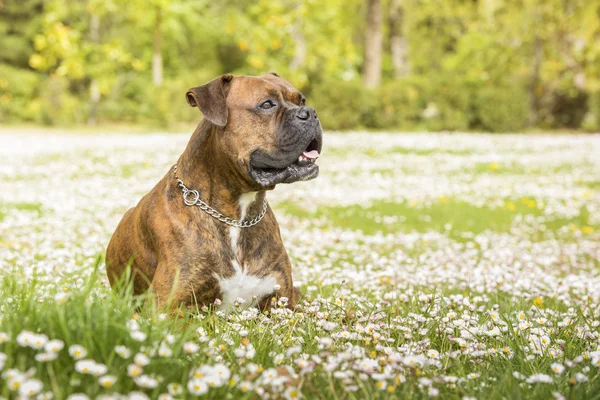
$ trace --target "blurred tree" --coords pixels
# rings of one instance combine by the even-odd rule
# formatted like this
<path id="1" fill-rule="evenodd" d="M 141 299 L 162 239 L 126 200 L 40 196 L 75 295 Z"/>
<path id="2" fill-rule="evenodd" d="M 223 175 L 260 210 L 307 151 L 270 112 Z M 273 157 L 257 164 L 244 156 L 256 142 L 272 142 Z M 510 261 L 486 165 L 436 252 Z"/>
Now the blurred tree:
<path id="1" fill-rule="evenodd" d="M 587 92 L 594 91 L 594 82 L 598 82 L 600 43 L 597 39 L 599 34 L 600 1 L 596 0 L 548 0 L 544 2 L 533 0 L 485 0 L 479 11 L 484 18 L 470 19 L 470 23 L 464 25 L 464 31 L 454 42 L 455 49 L 442 57 L 443 70 L 463 76 L 475 83 L 497 84 L 503 81 L 516 80 L 529 89 L 530 105 L 530 123 L 548 126 L 578 126 L 585 115 Z"/>
<path id="2" fill-rule="evenodd" d="M 367 0 L 367 11 L 366 15 L 367 21 L 367 25 L 365 35 L 364 60 L 363 70 L 365 86 L 371 88 L 379 86 L 381 79 L 382 60 L 383 14 L 381 0 Z"/>
<path id="3" fill-rule="evenodd" d="M 163 63 L 164 27 L 166 24 L 177 25 L 181 23 L 181 10 L 179 10 L 175 1 L 171 0 L 133 0 L 128 2 L 131 7 L 128 11 L 139 16 L 139 20 L 144 20 L 140 27 L 144 27 L 148 32 L 148 36 L 152 36 L 152 55 L 151 59 L 152 73 L 152 81 L 155 86 L 160 86 L 164 80 Z M 197 1 L 189 3 L 199 3 Z"/>
<path id="4" fill-rule="evenodd" d="M 435 72 L 439 73 L 443 68 L 443 64 L 448 56 L 452 56 L 456 52 L 458 44 L 462 37 L 469 32 L 469 27 L 479 23 L 479 16 L 477 9 L 477 2 L 456 0 L 405 0 L 405 18 L 408 35 L 409 58 L 411 66 L 411 72 L 417 75 L 427 75 Z"/>
<path id="5" fill-rule="evenodd" d="M 41 26 L 43 15 L 43 6 L 44 0 L 9 0 L 0 2 L 0 62 L 23 68 L 27 68 L 28 59 L 33 51 L 33 38 Z"/>
<path id="6" fill-rule="evenodd" d="M 507 121 L 518 105 L 527 104 L 531 124 L 546 127 L 600 127 L 600 0 L 381 0 L 224 0 L 217 2 L 206 0 L 0 0 L 0 118 L 58 123 L 87 121 L 91 123 L 107 118 L 135 121 L 144 117 L 164 123 L 193 117 L 180 110 L 184 91 L 221 73 L 258 74 L 274 70 L 308 93 L 352 93 L 362 104 L 353 121 L 376 128 L 397 121 L 407 126 L 409 120 L 433 129 L 462 129 L 466 126 L 497 130 L 516 129 L 521 123 Z M 381 86 L 377 93 L 395 104 L 382 104 L 384 112 L 380 119 L 376 103 L 370 104 L 374 86 Z M 493 99 L 504 102 L 517 96 L 511 108 L 484 107 L 476 102 Z M 405 112 L 398 104 L 410 104 L 410 119 L 394 115 Z M 340 90 L 330 89 L 347 80 Z M 331 109 L 330 120 L 339 114 Z M 521 112 L 514 121 L 523 121 Z"/>
<path id="7" fill-rule="evenodd" d="M 389 34 L 391 58 L 392 58 L 393 74 L 394 78 L 399 78 L 409 75 L 410 69 L 408 58 L 408 42 L 404 30 L 404 0 L 391 0 L 389 7 Z"/>
<path id="8" fill-rule="evenodd" d="M 238 70 L 244 73 L 261 74 L 267 71 L 276 71 L 302 89 L 306 86 L 310 78 L 336 77 L 343 79 L 351 79 L 356 77 L 360 61 L 358 49 L 353 40 L 359 14 L 360 0 L 332 0 L 327 2 L 290 0 L 272 1 L 261 0 L 255 3 L 250 2 L 243 8 L 235 1 L 227 6 L 227 34 L 234 38 L 239 50 L 246 54 L 246 65 Z"/>
<path id="9" fill-rule="evenodd" d="M 127 19 L 127 24 L 120 28 L 121 36 L 127 39 L 127 49 L 146 65 L 151 65 L 152 82 L 156 85 L 168 78 L 180 76 L 198 69 L 208 68 L 213 74 L 220 66 L 216 48 L 228 41 L 223 22 L 223 14 L 219 20 L 219 13 L 225 13 L 221 4 L 204 0 L 119 0 L 123 12 Z"/>
<path id="10" fill-rule="evenodd" d="M 163 70 L 162 47 L 163 38 L 162 29 L 162 21 L 165 7 L 168 3 L 165 1 L 155 1 L 154 3 L 155 16 L 153 42 L 152 71 L 153 82 L 157 87 L 163 83 Z"/>
<path id="11" fill-rule="evenodd" d="M 116 2 L 109 0 L 90 0 L 66 3 L 59 0 L 47 0 L 45 4 L 45 17 L 41 31 L 34 38 L 35 53 L 30 56 L 29 65 L 33 68 L 47 73 L 56 84 L 48 86 L 57 88 L 66 86 L 60 82 L 65 82 L 69 91 L 77 93 L 82 86 L 89 91 L 90 106 L 87 111 L 87 121 L 92 124 L 96 122 L 96 112 L 101 96 L 109 93 L 119 71 L 128 69 L 139 70 L 142 66 L 125 48 L 123 41 L 115 32 L 114 28 L 124 21 Z M 48 99 L 54 106 L 59 107 L 61 93 L 50 90 Z"/>

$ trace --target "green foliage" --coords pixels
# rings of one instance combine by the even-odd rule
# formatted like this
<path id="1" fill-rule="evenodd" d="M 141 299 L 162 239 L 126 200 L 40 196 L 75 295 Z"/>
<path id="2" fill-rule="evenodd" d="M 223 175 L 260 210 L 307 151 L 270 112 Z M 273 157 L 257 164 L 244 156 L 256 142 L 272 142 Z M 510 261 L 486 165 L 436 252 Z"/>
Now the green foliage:
<path id="1" fill-rule="evenodd" d="M 526 92 L 519 85 L 509 84 L 501 86 L 485 86 L 478 89 L 474 109 L 475 116 L 480 124 L 482 129 L 486 131 L 497 132 L 515 132 L 525 127 L 528 121 L 529 100 Z"/>
<path id="2" fill-rule="evenodd" d="M 370 127 L 384 129 L 410 129 L 416 126 L 421 119 L 422 112 L 425 108 L 425 99 L 423 95 L 423 88 L 426 83 L 423 79 L 404 78 L 403 79 L 392 81 L 382 86 L 376 93 L 376 105 Z"/>
<path id="3" fill-rule="evenodd" d="M 370 114 L 376 101 L 375 97 L 364 88 L 359 82 L 353 81 L 348 82 L 344 81 L 328 80 L 316 85 L 311 91 L 307 103 L 316 109 L 322 124 L 326 129 L 341 130 L 355 128 L 364 124 L 365 116 Z"/>
<path id="4" fill-rule="evenodd" d="M 71 93 L 69 89 L 69 79 L 62 77 L 52 76 L 45 80 L 41 88 L 39 100 L 40 100 L 39 118 L 42 123 L 48 125 L 68 125 L 76 123 L 80 124 L 85 122 L 83 115 L 88 114 L 84 112 L 87 106 L 76 96 Z"/>
<path id="5" fill-rule="evenodd" d="M 492 132 L 501 132 L 516 131 L 525 127 L 528 120 L 528 94 L 517 84 L 507 84 L 496 86 L 480 85 L 456 78 L 449 77 L 415 78 L 410 77 L 388 82 L 376 89 L 366 89 L 358 81 L 351 82 L 328 80 L 316 84 L 308 96 L 308 104 L 316 108 L 325 129 L 352 129 L 358 127 L 392 130 L 404 130 L 425 129 L 433 131 L 450 130 L 484 130 Z"/>
<path id="6" fill-rule="evenodd" d="M 343 77 L 353 78 L 357 76 L 357 67 L 360 63 L 359 48 L 352 38 L 360 19 L 356 13 L 360 8 L 361 0 L 331 0 L 327 2 L 287 0 L 274 1 L 262 0 L 246 6 L 232 2 L 237 7 L 230 7 L 227 13 L 226 33 L 234 37 L 240 49 L 247 53 L 247 65 L 240 69 L 246 73 L 259 74 L 270 71 L 276 71 L 301 89 L 308 85 L 311 77 L 317 76 L 339 78 Z"/>
<path id="7" fill-rule="evenodd" d="M 223 73 L 262 74 L 274 70 L 311 96 L 326 125 L 337 130 L 354 128 L 451 130 L 480 129 L 502 131 L 522 129 L 526 119 L 543 128 L 594 128 L 599 126 L 594 97 L 600 88 L 600 0 L 552 0 L 541 2 L 533 0 L 464 2 L 457 0 L 402 0 L 404 20 L 402 31 L 408 44 L 407 65 L 410 75 L 394 80 L 390 60 L 389 2 L 383 2 L 384 21 L 384 81 L 374 93 L 364 90 L 359 82 L 363 67 L 365 0 L 300 1 L 296 0 L 259 1 L 107 0 L 27 0 L 0 3 L 0 100 L 0 120 L 61 124 L 110 121 L 145 122 L 167 125 L 195 118 L 181 100 L 185 90 Z"/>
<path id="8" fill-rule="evenodd" d="M 582 128 L 591 131 L 600 131 L 600 91 L 597 91 L 590 94 L 588 101 L 588 109 L 583 121 L 582 122 Z"/>
<path id="9" fill-rule="evenodd" d="M 37 119 L 40 106 L 39 93 L 37 93 L 40 85 L 41 77 L 36 73 L 26 70 L 15 68 L 5 64 L 0 64 L 0 121 L 15 120 L 40 122 Z"/>
<path id="10" fill-rule="evenodd" d="M 201 117 L 197 108 L 192 108 L 186 103 L 185 94 L 190 87 L 204 83 L 212 78 L 205 74 L 198 73 L 165 80 L 162 86 L 157 87 L 148 82 L 147 78 L 133 74 L 128 75 L 123 81 L 118 83 L 118 88 L 115 90 L 100 103 L 98 113 L 108 119 L 115 121 L 124 121 L 132 123 L 154 123 L 167 127 L 178 123 L 198 121 Z"/>
<path id="11" fill-rule="evenodd" d="M 18 1 L 0 2 L 0 64 L 26 65 L 29 58 L 33 50 L 33 38 L 41 23 L 44 0 L 22 0 Z"/>
<path id="12" fill-rule="evenodd" d="M 472 94 L 468 84 L 463 80 L 457 77 L 447 76 L 435 76 L 428 81 L 428 85 L 424 90 L 424 94 L 428 102 L 427 107 L 423 112 L 425 120 L 424 123 L 426 129 L 434 131 L 447 130 L 465 130 L 469 128 L 472 117 L 471 110 L 471 104 Z"/>

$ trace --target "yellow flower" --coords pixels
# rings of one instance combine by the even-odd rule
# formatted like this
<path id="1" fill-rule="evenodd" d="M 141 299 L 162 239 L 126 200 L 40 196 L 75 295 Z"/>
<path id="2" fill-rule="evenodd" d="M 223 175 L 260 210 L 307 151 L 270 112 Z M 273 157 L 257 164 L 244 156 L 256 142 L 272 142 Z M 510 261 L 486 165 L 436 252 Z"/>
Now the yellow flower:
<path id="1" fill-rule="evenodd" d="M 497 162 L 493 162 L 489 164 L 488 168 L 491 170 L 497 170 L 499 168 L 499 164 Z"/>
<path id="2" fill-rule="evenodd" d="M 589 226 L 586 226 L 582 228 L 582 232 L 585 234 L 591 234 L 595 232 L 595 229 L 593 227 Z"/>
<path id="3" fill-rule="evenodd" d="M 537 307 L 539 307 L 543 305 L 543 297 L 538 297 L 534 299 L 533 304 Z"/>
<path id="4" fill-rule="evenodd" d="M 145 69 L 145 65 L 144 62 L 138 59 L 136 59 L 131 62 L 131 64 L 133 69 L 137 71 L 142 71 Z"/>
<path id="5" fill-rule="evenodd" d="M 522 203 L 526 206 L 530 208 L 535 208 L 537 204 L 535 200 L 531 199 L 523 198 L 522 200 L 521 198 L 521 203 Z"/>
<path id="6" fill-rule="evenodd" d="M 38 54 L 32 54 L 29 60 L 29 64 L 32 68 L 37 69 L 41 69 L 45 67 L 46 63 L 45 59 L 40 55 Z"/>
<path id="7" fill-rule="evenodd" d="M 0 104 L 5 105 L 11 102 L 12 98 L 12 95 L 9 93 L 4 93 L 0 98 Z"/>
<path id="8" fill-rule="evenodd" d="M 248 60 L 249 65 L 253 67 L 254 68 L 260 69 L 264 67 L 264 60 L 261 58 L 257 56 L 250 56 Z"/>
<path id="9" fill-rule="evenodd" d="M 277 39 L 272 39 L 270 44 L 272 49 L 278 50 L 281 46 L 281 40 L 276 38 Z"/>

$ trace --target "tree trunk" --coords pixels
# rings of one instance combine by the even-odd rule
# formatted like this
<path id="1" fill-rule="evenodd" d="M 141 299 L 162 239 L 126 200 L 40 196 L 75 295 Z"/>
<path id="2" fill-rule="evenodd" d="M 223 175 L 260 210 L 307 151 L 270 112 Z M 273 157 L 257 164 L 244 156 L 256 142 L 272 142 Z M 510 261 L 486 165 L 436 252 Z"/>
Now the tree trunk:
<path id="1" fill-rule="evenodd" d="M 156 8 L 156 15 L 153 45 L 152 68 L 153 84 L 156 86 L 160 86 L 163 82 L 163 70 L 162 47 L 162 31 L 161 27 L 162 23 L 162 10 L 158 5 Z"/>
<path id="2" fill-rule="evenodd" d="M 301 69 L 305 65 L 306 61 L 307 48 L 306 41 L 303 30 L 304 24 L 304 20 L 301 13 L 302 2 L 300 1 L 294 3 L 291 14 L 296 15 L 295 21 L 291 27 L 291 34 L 294 40 L 295 44 L 294 54 L 289 66 L 291 71 L 295 71 Z"/>
<path id="3" fill-rule="evenodd" d="M 90 84 L 89 90 L 90 98 L 90 110 L 88 116 L 88 125 L 95 125 L 97 122 L 97 112 L 98 106 L 101 96 L 100 90 L 99 83 L 95 77 L 92 77 Z M 90 16 L 90 41 L 96 46 L 100 41 L 100 19 L 98 15 L 92 13 Z"/>
<path id="4" fill-rule="evenodd" d="M 494 15 L 496 11 L 496 0 L 484 0 L 480 2 L 480 11 L 487 23 L 493 23 L 494 21 Z"/>
<path id="5" fill-rule="evenodd" d="M 302 31 L 302 20 L 300 19 L 292 26 L 291 33 L 295 43 L 295 47 L 293 59 L 290 63 L 290 70 L 294 71 L 300 69 L 305 64 L 306 58 L 306 41 L 304 35 Z"/>
<path id="6" fill-rule="evenodd" d="M 543 59 L 543 45 L 542 41 L 539 37 L 535 37 L 533 45 L 534 47 L 532 71 L 530 83 L 530 109 L 529 124 L 532 126 L 536 125 L 539 121 L 539 110 L 540 106 L 539 97 L 540 84 L 541 66 Z"/>
<path id="7" fill-rule="evenodd" d="M 403 33 L 404 17 L 404 13 L 403 0 L 391 0 L 390 7 L 389 23 L 390 33 L 390 47 L 394 77 L 397 79 L 408 75 L 410 72 L 410 67 L 408 59 L 408 43 L 407 39 Z"/>
<path id="8" fill-rule="evenodd" d="M 364 83 L 366 87 L 376 87 L 380 84 L 381 78 L 382 41 L 382 24 L 383 20 L 382 13 L 381 0 L 367 0 L 367 26 L 364 57 Z"/>

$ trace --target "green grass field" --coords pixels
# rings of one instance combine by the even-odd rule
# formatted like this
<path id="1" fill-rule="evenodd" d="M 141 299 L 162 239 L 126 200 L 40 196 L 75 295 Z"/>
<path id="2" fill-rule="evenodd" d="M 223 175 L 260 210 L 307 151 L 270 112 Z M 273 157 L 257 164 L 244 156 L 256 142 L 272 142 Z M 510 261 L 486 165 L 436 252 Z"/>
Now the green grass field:
<path id="1" fill-rule="evenodd" d="M 139 307 L 145 299 L 113 294 L 104 275 L 103 252 L 120 217 L 165 174 L 184 148 L 189 135 L 71 134 L 0 134 L 0 358 L 0 396 L 7 398 L 191 398 L 197 396 L 218 399 L 286 398 L 329 399 L 401 398 L 480 399 L 600 399 L 600 140 L 597 136 L 425 134 L 390 134 L 374 133 L 326 134 L 319 179 L 283 186 L 268 194 L 294 267 L 294 279 L 305 297 L 295 313 L 278 306 L 268 315 L 240 307 L 228 314 L 213 304 L 177 320 Z"/>

